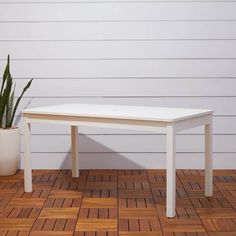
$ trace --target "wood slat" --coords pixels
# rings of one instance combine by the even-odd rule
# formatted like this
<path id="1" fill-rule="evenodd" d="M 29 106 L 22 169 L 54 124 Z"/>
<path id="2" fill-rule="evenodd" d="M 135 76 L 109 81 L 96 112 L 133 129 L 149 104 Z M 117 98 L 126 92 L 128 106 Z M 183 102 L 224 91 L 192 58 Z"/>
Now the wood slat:
<path id="1" fill-rule="evenodd" d="M 34 219 L 30 219 L 18 218 L 3 218 L 5 219 L 0 219 L 0 229 L 13 230 L 27 230 L 31 228 L 34 222 Z"/>
<path id="2" fill-rule="evenodd" d="M 62 190 L 52 190 L 50 193 L 49 197 L 47 198 L 70 198 L 74 199 L 75 197 L 75 199 L 83 197 L 82 196 L 82 192 L 78 191 Z"/>
<path id="3" fill-rule="evenodd" d="M 125 236 L 160 236 L 162 235 L 161 232 L 144 232 L 146 233 L 142 232 L 120 232 L 120 234 L 118 235 Z"/>
<path id="4" fill-rule="evenodd" d="M 177 219 L 173 219 L 167 220 L 169 219 L 163 219 L 161 222 L 162 227 L 165 232 L 201 232 L 205 232 L 205 230 L 200 220 L 195 220 Z"/>
<path id="5" fill-rule="evenodd" d="M 45 201 L 44 199 L 34 198 L 12 198 L 12 199 L 8 204 L 9 206 L 14 207 L 21 207 L 19 208 L 26 207 L 40 207 L 40 209 L 43 205 Z"/>
<path id="6" fill-rule="evenodd" d="M 77 224 L 76 227 L 76 231 L 106 231 L 104 232 L 111 231 L 117 231 L 117 220 L 115 219 L 79 219 Z"/>
<path id="7" fill-rule="evenodd" d="M 112 208 L 117 207 L 117 199 L 113 198 L 85 198 L 84 197 L 83 202 L 81 207 L 86 208 Z"/>
<path id="8" fill-rule="evenodd" d="M 55 231 L 57 232 L 51 231 L 31 231 L 30 236 L 52 236 L 50 235 L 55 236 L 72 236 L 73 234 L 73 232 L 71 231 Z"/>
<path id="9" fill-rule="evenodd" d="M 79 210 L 79 208 L 69 207 L 71 208 L 44 208 L 41 212 L 39 218 L 42 219 L 48 218 L 53 219 L 72 219 L 77 218 L 77 214 Z"/>
<path id="10" fill-rule="evenodd" d="M 236 220 L 236 213 L 234 209 L 230 208 L 198 208 L 200 209 L 196 209 L 201 218 L 216 218 L 225 219 L 229 218 L 232 219 L 232 218 Z"/>
<path id="11" fill-rule="evenodd" d="M 27 92 L 27 97 L 47 97 L 51 98 L 60 97 L 78 97 L 78 93 L 80 97 L 145 97 L 149 96 L 155 97 L 160 96 L 162 97 L 185 96 L 189 97 L 194 96 L 198 97 L 207 96 L 234 96 L 234 87 L 236 82 L 228 77 L 236 77 L 236 70 L 234 67 L 234 59 L 228 60 L 212 60 L 211 62 L 203 60 L 195 60 L 190 63 L 185 60 L 178 60 L 177 62 L 170 60 L 165 60 L 169 63 L 159 63 L 159 61 L 152 60 L 148 62 L 139 60 L 133 60 L 127 68 L 127 62 L 125 59 L 122 66 L 129 69 L 131 72 L 121 73 L 124 69 L 115 67 L 119 64 L 113 61 L 102 64 L 98 62 L 92 64 L 86 64 L 79 61 L 72 64 L 71 60 L 67 61 L 59 60 L 55 60 L 50 68 L 46 67 L 47 63 L 41 60 L 37 61 L 32 60 L 28 63 L 23 64 L 21 60 L 13 62 L 14 68 L 18 68 L 18 77 L 23 78 L 30 74 L 36 78 L 32 85 L 31 90 Z M 225 73 L 221 72 L 223 78 L 218 78 L 217 83 L 210 77 L 218 77 L 217 72 L 210 74 L 214 68 L 221 68 L 222 65 L 225 69 Z M 17 82 L 18 87 L 16 91 L 16 96 L 19 96 L 22 89 L 28 80 L 26 79 L 19 79 Z M 101 70 L 99 75 L 92 73 L 82 73 L 84 68 L 89 66 L 94 67 L 94 70 Z M 164 67 L 175 67 L 179 69 L 164 76 L 164 71 L 160 74 Z M 57 90 L 53 90 L 55 83 L 55 69 L 62 70 L 58 71 Z M 70 70 L 75 70 L 79 68 L 78 75 L 70 74 Z M 194 79 L 190 80 L 187 78 L 192 76 L 199 77 L 203 77 L 200 79 Z M 47 86 L 44 90 L 39 90 L 38 87 L 42 87 L 46 82 Z M 123 87 L 136 87 L 132 90 L 124 90 Z M 205 83 L 212 87 L 211 90 L 204 88 Z M 25 72 L 24 67 L 28 67 L 33 71 Z M 149 73 L 156 65 L 156 72 Z M 154 79 L 157 77 L 168 77 L 165 79 Z M 76 78 L 81 77 L 85 79 L 73 79 L 73 75 Z M 0 60 L 0 68 L 4 66 Z M 199 74 L 193 74 L 194 69 Z M 189 67 L 189 74 L 185 69 Z M 231 74 L 227 67 L 231 67 Z M 181 79 L 175 79 L 176 76 L 181 77 Z M 46 72 L 45 68 L 52 71 Z M 105 70 L 109 67 L 111 71 Z M 89 85 L 91 89 L 86 89 Z M 109 90 L 105 89 L 109 86 Z M 167 91 L 166 87 L 170 88 Z M 144 77 L 144 79 L 139 78 Z"/>
<path id="12" fill-rule="evenodd" d="M 119 211 L 119 215 L 120 219 L 144 219 L 157 218 L 156 210 L 153 208 L 120 208 Z"/>
<path id="13" fill-rule="evenodd" d="M 13 39 L 18 40 L 52 40 L 82 40 L 87 41 L 91 40 L 131 39 L 129 40 L 136 39 L 187 39 L 233 39 L 235 36 L 235 22 L 219 21 L 220 22 L 210 21 L 133 21 L 125 22 L 121 21 L 107 22 L 88 22 L 84 21 L 80 22 L 75 22 L 70 22 L 51 22 L 37 22 L 37 28 L 34 24 L 30 24 L 25 27 L 25 22 L 18 22 L 17 26 L 19 30 L 15 30 L 15 24 L 11 24 L 11 22 L 2 22 L 2 32 L 0 40 L 9 40 Z M 153 30 L 155 27 L 159 31 Z M 86 66 L 87 72 L 88 70 Z"/>
<path id="14" fill-rule="evenodd" d="M 2 5 L 0 13 L 1 17 L 0 18 L 1 21 L 74 21 L 104 21 L 127 20 L 173 20 L 230 20 L 234 19 L 236 8 L 234 2 L 221 1 L 221 5 L 216 1 L 212 1 L 211 4 L 206 4 L 209 2 L 198 2 L 198 4 L 194 4 L 194 1 L 189 1 L 184 4 L 179 4 L 179 2 L 161 1 L 148 2 L 142 1 L 127 1 L 125 5 L 124 2 L 103 1 L 87 2 L 82 2 L 82 4 L 75 4 L 79 2 L 62 2 L 65 4 L 61 4 L 59 0 L 54 2 L 46 1 L 39 4 L 34 4 L 30 2 L 27 4 L 15 4 L 10 13 L 8 10 L 8 5 Z"/>
<path id="15" fill-rule="evenodd" d="M 141 190 L 134 190 L 136 191 L 130 190 L 122 190 L 118 192 L 120 193 L 119 194 L 120 198 L 128 197 L 135 198 L 144 198 L 149 197 L 149 199 L 152 195 L 151 191 Z"/>
<path id="16" fill-rule="evenodd" d="M 122 159 L 119 158 L 121 154 L 111 152 L 107 153 L 80 153 L 80 158 L 83 168 L 88 169 L 99 168 L 103 169 L 108 168 L 148 168 L 165 168 L 166 162 L 166 153 L 122 153 Z M 32 153 L 32 161 L 37 163 L 37 168 L 45 168 L 44 162 L 47 162 L 47 166 L 52 169 L 61 168 L 66 169 L 70 168 L 70 161 L 67 152 L 63 153 L 45 153 L 41 152 L 39 153 Z M 200 169 L 204 167 L 204 153 L 176 153 L 177 163 L 177 168 L 191 168 L 193 165 Z M 236 168 L 235 155 L 234 153 L 224 153 L 222 156 L 222 153 L 214 153 L 214 163 L 218 163 L 221 168 Z M 22 156 L 22 169 L 23 167 L 23 154 Z M 76 179 L 72 181 L 79 182 Z M 146 161 L 148 158 L 148 162 Z"/>

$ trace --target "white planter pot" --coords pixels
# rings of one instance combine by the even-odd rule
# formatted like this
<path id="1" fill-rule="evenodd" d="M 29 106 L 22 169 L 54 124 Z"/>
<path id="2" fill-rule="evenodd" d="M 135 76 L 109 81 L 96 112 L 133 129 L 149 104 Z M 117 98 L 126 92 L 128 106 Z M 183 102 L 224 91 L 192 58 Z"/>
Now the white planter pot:
<path id="1" fill-rule="evenodd" d="M 18 164 L 20 159 L 20 132 L 19 128 L 12 128 L 10 129 L 0 129 L 0 176 L 4 176 L 11 175 L 15 174 L 18 168 Z"/>

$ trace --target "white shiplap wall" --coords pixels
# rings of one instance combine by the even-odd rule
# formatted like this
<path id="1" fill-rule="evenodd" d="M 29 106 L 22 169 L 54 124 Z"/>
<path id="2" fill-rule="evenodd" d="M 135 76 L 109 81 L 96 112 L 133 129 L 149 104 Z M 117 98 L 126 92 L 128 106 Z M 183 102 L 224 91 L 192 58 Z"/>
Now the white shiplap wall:
<path id="1" fill-rule="evenodd" d="M 195 0 L 154 0 L 150 1 L 140 0 L 81 0 L 65 1 L 61 0 L 27 1 L 0 1 L 0 67 L 2 72 L 8 52 L 12 59 L 12 73 L 17 81 L 17 94 L 31 76 L 35 78 L 32 87 L 27 93 L 21 104 L 20 108 L 75 102 L 120 104 L 204 108 L 211 108 L 215 110 L 214 119 L 214 167 L 219 168 L 236 168 L 236 24 L 236 1 L 218 0 L 199 1 Z M 79 148 L 82 168 L 165 168 L 165 136 L 131 131 L 80 127 Z M 70 144 L 69 127 L 44 125 L 34 125 L 32 144 L 33 168 L 69 168 L 69 159 Z M 179 134 L 177 140 L 177 166 L 183 168 L 203 168 L 204 145 L 203 128 L 195 128 Z M 19 113 L 17 120 L 21 126 Z"/>

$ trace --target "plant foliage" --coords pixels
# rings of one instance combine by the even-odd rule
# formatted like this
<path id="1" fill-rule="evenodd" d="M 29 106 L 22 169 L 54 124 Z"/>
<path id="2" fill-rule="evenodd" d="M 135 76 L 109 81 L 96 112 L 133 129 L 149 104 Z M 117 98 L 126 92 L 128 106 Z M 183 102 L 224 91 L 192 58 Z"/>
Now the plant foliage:
<path id="1" fill-rule="evenodd" d="M 33 79 L 30 80 L 24 88 L 22 92 L 15 103 L 14 102 L 15 84 L 13 84 L 13 80 L 10 71 L 10 58 L 8 54 L 7 63 L 7 64 L 4 71 L 1 85 L 0 96 L 0 128 L 2 128 L 7 129 L 12 127 L 17 108 L 24 94 L 31 85 Z"/>

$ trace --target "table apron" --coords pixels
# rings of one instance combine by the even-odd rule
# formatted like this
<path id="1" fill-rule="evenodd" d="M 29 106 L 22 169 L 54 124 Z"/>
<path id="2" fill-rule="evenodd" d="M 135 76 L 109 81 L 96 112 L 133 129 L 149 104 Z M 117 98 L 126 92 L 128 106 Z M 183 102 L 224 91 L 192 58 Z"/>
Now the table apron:
<path id="1" fill-rule="evenodd" d="M 207 115 L 203 116 L 192 118 L 185 120 L 180 121 L 175 123 L 174 125 L 175 127 L 175 131 L 177 132 L 188 129 L 193 128 L 199 126 L 210 124 L 212 123 L 212 115 Z"/>
<path id="2" fill-rule="evenodd" d="M 46 123 L 76 126 L 100 127 L 104 128 L 125 129 L 131 130 L 152 132 L 156 133 L 167 134 L 167 126 L 171 126 L 175 127 L 176 132 L 195 127 L 203 125 L 210 124 L 212 119 L 212 115 L 206 115 L 173 122 L 150 121 L 144 120 L 119 119 L 113 118 L 107 118 L 85 117 L 70 117 L 51 115 L 38 115 L 34 115 L 30 115 L 24 116 L 25 122 L 30 123 Z"/>
<path id="3" fill-rule="evenodd" d="M 91 127 L 122 129 L 140 131 L 144 131 L 158 133 L 166 134 L 166 130 L 167 124 L 166 122 L 144 121 L 138 120 L 113 119 L 109 118 L 101 119 L 103 118 L 91 118 L 63 119 L 57 119 L 55 115 L 54 117 L 49 119 L 45 117 L 29 117 L 25 116 L 24 119 L 26 123 L 37 123 L 58 124 L 63 125 Z"/>

